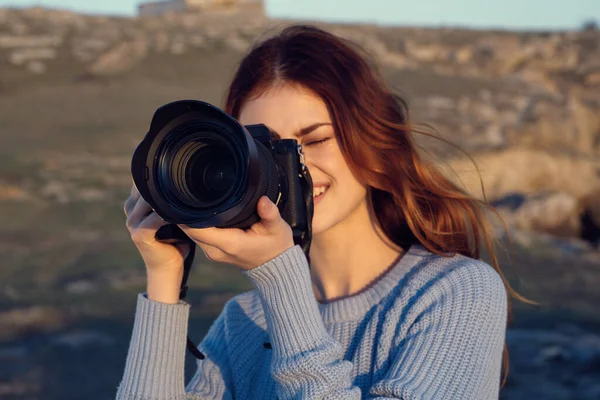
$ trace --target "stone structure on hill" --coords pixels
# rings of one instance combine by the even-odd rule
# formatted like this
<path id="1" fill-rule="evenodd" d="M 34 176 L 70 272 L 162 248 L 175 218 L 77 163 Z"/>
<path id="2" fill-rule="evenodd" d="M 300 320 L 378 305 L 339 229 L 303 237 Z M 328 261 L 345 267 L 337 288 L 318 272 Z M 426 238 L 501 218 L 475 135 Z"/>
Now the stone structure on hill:
<path id="1" fill-rule="evenodd" d="M 170 12 L 201 11 L 206 9 L 223 8 L 245 8 L 249 7 L 262 9 L 263 5 L 263 0 L 162 0 L 160 1 L 150 1 L 141 3 L 138 7 L 138 12 L 139 16 L 150 16 L 161 15 Z"/>

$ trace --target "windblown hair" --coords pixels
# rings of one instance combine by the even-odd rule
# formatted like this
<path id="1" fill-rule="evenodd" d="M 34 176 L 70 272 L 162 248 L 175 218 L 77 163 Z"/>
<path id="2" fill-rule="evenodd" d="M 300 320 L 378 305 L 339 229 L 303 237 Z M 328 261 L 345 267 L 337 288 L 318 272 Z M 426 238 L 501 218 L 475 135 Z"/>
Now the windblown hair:
<path id="1" fill-rule="evenodd" d="M 487 201 L 475 198 L 451 181 L 418 153 L 412 134 L 417 133 L 436 137 L 412 127 L 409 121 L 407 103 L 387 88 L 378 70 L 367 62 L 368 58 L 357 45 L 313 26 L 298 25 L 285 28 L 282 32 L 255 45 L 242 61 L 229 88 L 224 110 L 237 119 L 245 102 L 253 97 L 257 97 L 273 86 L 287 84 L 309 90 L 324 101 L 331 116 L 335 134 L 346 162 L 357 179 L 367 187 L 370 207 L 387 238 L 405 249 L 414 243 L 420 243 L 434 253 L 445 256 L 457 253 L 476 259 L 480 258 L 482 245 L 486 246 L 494 268 L 502 278 L 508 294 L 522 301 L 529 302 L 512 289 L 499 267 L 494 248 L 494 238 L 485 208 L 498 214 Z M 508 350 L 505 343 L 503 353 L 504 387 L 508 374 Z M 512 318 L 510 296 L 508 306 L 508 325 Z"/>

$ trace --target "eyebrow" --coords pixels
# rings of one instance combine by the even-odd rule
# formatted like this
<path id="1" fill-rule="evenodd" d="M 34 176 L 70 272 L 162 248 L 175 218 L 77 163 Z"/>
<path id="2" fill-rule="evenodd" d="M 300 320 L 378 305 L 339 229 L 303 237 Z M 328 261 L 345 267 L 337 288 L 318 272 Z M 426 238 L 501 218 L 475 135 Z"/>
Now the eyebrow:
<path id="1" fill-rule="evenodd" d="M 315 130 L 321 126 L 332 125 L 332 123 L 326 123 L 322 122 L 324 123 L 315 123 L 301 129 L 294 133 L 294 136 L 299 137 L 301 137 L 307 135 Z M 278 132 L 272 129 L 271 130 L 271 131 L 274 135 L 276 139 L 280 139 L 281 137 Z"/>
<path id="2" fill-rule="evenodd" d="M 295 136 L 299 137 L 304 136 L 312 132 L 321 126 L 332 125 L 331 123 L 315 123 L 313 124 L 308 126 L 301 129 L 297 132 L 296 131 Z"/>

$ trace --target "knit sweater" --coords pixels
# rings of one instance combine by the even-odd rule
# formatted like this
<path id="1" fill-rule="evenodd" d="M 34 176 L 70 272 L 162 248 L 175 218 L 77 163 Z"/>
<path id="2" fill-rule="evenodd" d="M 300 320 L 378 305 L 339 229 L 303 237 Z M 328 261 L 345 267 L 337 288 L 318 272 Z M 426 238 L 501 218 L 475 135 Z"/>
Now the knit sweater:
<path id="1" fill-rule="evenodd" d="M 184 364 L 189 305 L 182 301 L 177 304 L 168 304 L 151 301 L 143 294 L 138 295 L 132 336 L 122 380 L 117 391 L 117 399 L 171 400 L 198 399 L 498 399 L 507 312 L 506 292 L 500 275 L 487 263 L 457 254 L 451 257 L 440 257 L 419 244 L 414 244 L 387 271 L 359 293 L 323 304 L 317 301 L 313 291 L 307 259 L 298 245 L 262 265 L 244 272 L 256 288 L 230 298 L 197 348 L 207 357 L 197 361 L 197 371 L 186 387 L 184 380 Z"/>

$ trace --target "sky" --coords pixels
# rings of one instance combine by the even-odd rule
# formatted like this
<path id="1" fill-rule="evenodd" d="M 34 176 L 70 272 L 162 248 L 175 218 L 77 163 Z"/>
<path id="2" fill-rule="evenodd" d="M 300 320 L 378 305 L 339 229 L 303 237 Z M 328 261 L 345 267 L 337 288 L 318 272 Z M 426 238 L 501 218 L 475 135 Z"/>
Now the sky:
<path id="1" fill-rule="evenodd" d="M 273 17 L 284 18 L 315 19 L 331 21 L 375 23 L 389 25 L 436 26 L 455 26 L 477 28 L 495 28 L 537 30 L 556 29 L 577 29 L 586 21 L 594 20 L 600 24 L 600 0 L 414 0 L 265 0 L 268 14 Z M 0 0 L 0 7 L 20 7 L 35 6 L 64 8 L 87 13 L 131 16 L 136 15 L 138 0 Z"/>

